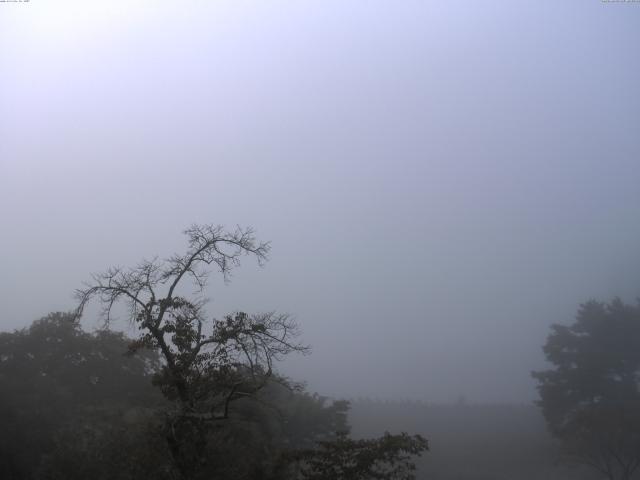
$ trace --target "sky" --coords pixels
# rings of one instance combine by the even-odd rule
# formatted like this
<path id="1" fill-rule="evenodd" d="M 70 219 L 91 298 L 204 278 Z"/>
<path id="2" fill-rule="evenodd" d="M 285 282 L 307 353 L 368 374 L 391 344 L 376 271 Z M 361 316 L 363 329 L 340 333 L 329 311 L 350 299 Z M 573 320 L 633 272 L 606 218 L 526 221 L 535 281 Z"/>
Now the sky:
<path id="1" fill-rule="evenodd" d="M 227 285 L 215 279 L 207 292 L 211 317 L 238 310 L 290 312 L 297 319 L 313 354 L 286 360 L 280 369 L 317 392 L 336 397 L 454 401 L 462 395 L 472 402 L 530 402 L 537 397 L 530 371 L 546 367 L 541 348 L 552 323 L 571 323 L 580 302 L 619 296 L 632 303 L 640 294 L 640 3 L 587 0 L 490 1 L 334 0 L 93 2 L 35 0 L 0 4 L 0 330 L 21 329 L 49 312 L 74 309 L 73 292 L 96 271 L 185 250 L 184 229 L 193 223 L 253 226 L 259 239 L 272 241 L 271 259 L 263 269 L 247 260 Z M 82 320 L 89 330 L 101 325 L 93 313 Z"/>

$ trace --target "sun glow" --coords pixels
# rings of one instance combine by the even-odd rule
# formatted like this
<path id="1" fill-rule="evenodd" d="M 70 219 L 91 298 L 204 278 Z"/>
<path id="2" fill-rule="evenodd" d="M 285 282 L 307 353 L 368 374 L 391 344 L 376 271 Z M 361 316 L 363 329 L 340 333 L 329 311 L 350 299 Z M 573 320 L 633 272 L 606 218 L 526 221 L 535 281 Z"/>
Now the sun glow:
<path id="1" fill-rule="evenodd" d="M 147 9 L 153 10 L 151 2 L 144 1 L 132 2 L 111 1 L 107 2 L 90 2 L 78 0 L 66 0 L 53 2 L 37 0 L 26 3 L 13 4 L 11 8 L 4 12 L 2 18 L 3 28 L 7 28 L 28 38 L 33 42 L 44 43 L 50 46 L 60 46 L 69 43 L 84 42 L 103 35 L 113 35 L 118 29 L 142 18 Z"/>

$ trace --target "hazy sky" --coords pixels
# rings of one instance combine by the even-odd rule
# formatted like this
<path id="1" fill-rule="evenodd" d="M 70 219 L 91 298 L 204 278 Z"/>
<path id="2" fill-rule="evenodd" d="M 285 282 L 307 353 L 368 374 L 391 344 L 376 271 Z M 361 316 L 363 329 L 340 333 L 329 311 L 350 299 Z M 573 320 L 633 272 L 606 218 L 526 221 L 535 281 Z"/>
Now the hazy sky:
<path id="1" fill-rule="evenodd" d="M 590 298 L 635 300 L 640 291 L 640 3 L 609 3 L 596 0 L 466 1 L 317 0 L 281 1 L 33 1 L 0 4 L 0 329 L 20 328 L 50 311 L 73 309 L 72 292 L 93 272 L 183 250 L 182 230 L 193 222 L 252 225 L 261 239 L 273 241 L 272 259 L 263 270 L 246 261 L 229 286 L 212 281 L 210 311 L 216 317 L 233 310 L 281 310 L 295 315 L 314 354 L 287 362 L 283 370 L 323 394 L 450 401 L 463 394 L 471 401 L 530 401 L 536 393 L 529 371 L 544 365 L 541 350 L 551 322 L 571 322 L 578 303 Z M 88 328 L 99 325 L 96 319 L 86 318 Z"/>

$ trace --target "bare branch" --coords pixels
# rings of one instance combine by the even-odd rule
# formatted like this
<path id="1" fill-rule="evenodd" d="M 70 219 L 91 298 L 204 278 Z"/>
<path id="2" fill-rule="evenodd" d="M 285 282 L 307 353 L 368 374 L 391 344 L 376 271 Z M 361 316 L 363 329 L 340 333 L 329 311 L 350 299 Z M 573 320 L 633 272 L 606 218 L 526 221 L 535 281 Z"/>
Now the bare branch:
<path id="1" fill-rule="evenodd" d="M 174 461 L 185 478 L 191 478 L 189 459 L 195 454 L 188 445 L 200 448 L 205 443 L 186 438 L 184 432 L 196 431 L 202 440 L 210 430 L 211 424 L 229 418 L 231 404 L 241 398 L 253 397 L 272 380 L 280 381 L 274 370 L 274 363 L 293 352 L 307 353 L 310 348 L 295 342 L 300 330 L 291 316 L 272 312 L 254 315 L 238 312 L 218 320 L 206 321 L 205 308 L 206 301 L 200 297 L 184 298 L 177 292 L 184 292 L 188 286 L 195 287 L 197 293 L 204 291 L 211 271 L 217 269 L 226 282 L 243 256 L 253 256 L 261 266 L 267 260 L 270 247 L 269 242 L 258 242 L 251 228 L 226 231 L 219 225 L 193 225 L 185 231 L 188 247 L 184 254 L 176 254 L 164 260 L 154 257 L 128 269 L 116 267 L 92 276 L 92 280 L 76 292 L 78 303 L 76 314 L 80 316 L 89 302 L 95 298 L 102 306 L 102 315 L 106 327 L 110 325 L 112 309 L 121 302 L 129 307 L 129 321 L 139 327 L 141 336 L 130 345 L 131 354 L 144 347 L 158 350 L 165 362 L 153 381 L 176 408 L 167 415 L 167 441 Z"/>

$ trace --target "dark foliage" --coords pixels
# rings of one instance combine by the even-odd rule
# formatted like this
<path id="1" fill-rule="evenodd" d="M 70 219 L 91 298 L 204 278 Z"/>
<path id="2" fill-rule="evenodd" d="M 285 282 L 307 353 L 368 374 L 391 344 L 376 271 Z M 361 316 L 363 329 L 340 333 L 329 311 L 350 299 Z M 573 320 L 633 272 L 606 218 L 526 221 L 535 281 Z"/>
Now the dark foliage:
<path id="1" fill-rule="evenodd" d="M 411 457 L 426 450 L 426 441 L 418 436 L 386 434 L 374 440 L 351 440 L 346 436 L 348 403 L 311 395 L 274 371 L 274 363 L 291 352 L 306 352 L 308 348 L 293 341 L 299 332 L 294 321 L 286 314 L 267 313 L 250 315 L 239 311 L 219 319 L 206 320 L 203 301 L 197 297 L 187 299 L 177 293 L 187 287 L 205 288 L 209 266 L 217 266 L 225 279 L 243 254 L 253 255 L 261 262 L 266 259 L 268 244 L 256 242 L 250 229 L 226 233 L 221 227 L 195 226 L 186 231 L 189 246 L 185 255 L 175 255 L 166 260 L 145 261 L 131 269 L 114 268 L 93 277 L 93 281 L 77 292 L 80 305 L 74 314 L 52 314 L 20 332 L 0 334 L 0 419 L 4 428 L 0 435 L 0 467 L 3 479 L 81 480 L 86 478 L 123 480 L 270 479 L 410 479 L 414 468 Z M 111 310 L 121 300 L 130 306 L 130 321 L 140 329 L 136 340 L 108 330 Z M 87 302 L 96 296 L 104 307 L 105 329 L 89 335 L 81 329 L 78 320 Z"/>
<path id="2" fill-rule="evenodd" d="M 129 339 L 120 333 L 103 331 L 90 334 L 83 331 L 73 315 L 56 313 L 36 322 L 29 328 L 17 332 L 0 334 L 0 416 L 3 428 L 0 432 L 0 479 L 83 480 L 87 478 L 124 480 L 145 479 L 169 480 L 177 478 L 166 440 L 167 417 L 173 409 L 151 383 L 152 375 L 160 370 L 160 359 L 152 352 L 140 349 L 134 356 L 128 353 Z M 282 451 L 295 447 L 311 448 L 317 440 L 330 439 L 336 430 L 347 430 L 347 402 L 331 402 L 324 398 L 270 382 L 252 399 L 240 399 L 226 422 L 217 422 L 208 435 L 204 456 L 209 460 L 202 470 L 211 478 L 268 478 Z"/>
<path id="3" fill-rule="evenodd" d="M 563 442 L 566 455 L 596 469 L 608 478 L 626 480 L 630 479 L 640 464 L 640 320 L 640 306 L 627 305 L 617 298 L 608 304 L 592 301 L 580 306 L 575 323 L 570 326 L 554 325 L 544 347 L 547 359 L 554 365 L 554 369 L 532 373 L 539 383 L 540 405 L 552 433 Z"/>
<path id="4" fill-rule="evenodd" d="M 159 367 L 159 359 L 153 352 L 145 351 L 134 357 L 125 355 L 129 341 L 121 333 L 102 331 L 91 334 L 84 332 L 72 314 L 54 313 L 33 323 L 30 328 L 10 333 L 0 333 L 0 422 L 2 429 L 0 436 L 0 469 L 3 478 L 16 479 L 29 478 L 44 456 L 56 448 L 58 435 L 80 417 L 90 418 L 99 411 L 116 419 L 132 408 L 150 408 L 162 403 L 163 399 L 150 385 L 151 376 Z"/>
<path id="5" fill-rule="evenodd" d="M 294 452 L 289 459 L 293 465 L 291 469 L 291 478 L 305 480 L 414 480 L 415 465 L 412 460 L 414 456 L 419 455 L 428 449 L 427 441 L 419 435 L 411 436 L 404 433 L 399 435 L 392 435 L 385 433 L 382 437 L 375 439 L 360 439 L 356 440 L 349 438 L 346 433 L 340 433 L 336 439 L 328 441 L 321 441 L 316 448 Z"/>
<path id="6" fill-rule="evenodd" d="M 300 448 L 317 438 L 310 434 L 325 421 L 330 420 L 322 429 L 326 438 L 328 427 L 339 426 L 346 404 L 338 404 L 305 432 L 293 423 L 287 435 L 268 434 L 269 416 L 253 407 L 251 402 L 262 402 L 266 387 L 278 383 L 288 388 L 296 387 L 274 372 L 274 362 L 293 352 L 306 352 L 308 348 L 294 341 L 298 331 L 297 325 L 288 315 L 272 313 L 249 315 L 239 311 L 220 320 L 207 320 L 204 309 L 205 302 L 197 297 L 187 299 L 177 293 L 188 287 L 202 292 L 214 266 L 226 280 L 243 255 L 254 256 L 260 264 L 267 259 L 270 244 L 258 242 L 249 228 L 228 232 L 218 225 L 194 225 L 185 231 L 188 241 L 187 251 L 164 260 L 152 259 L 130 269 L 112 268 L 96 276 L 76 293 L 79 301 L 78 317 L 91 299 L 96 298 L 102 303 L 105 321 L 108 326 L 112 307 L 122 300 L 130 307 L 130 321 L 140 329 L 140 336 L 129 347 L 133 354 L 140 348 L 152 349 L 164 360 L 153 381 L 172 406 L 165 411 L 163 431 L 175 474 L 185 480 L 212 478 L 266 478 L 275 474 L 284 475 L 278 458 L 286 458 L 281 453 L 284 448 Z M 393 478 L 399 468 L 411 466 L 406 454 L 418 454 L 425 448 L 407 443 L 409 437 L 387 435 L 381 439 L 368 441 L 367 448 L 348 450 L 361 465 L 368 451 L 370 467 L 360 472 L 360 478 Z M 331 451 L 332 441 L 322 437 L 318 456 Z M 341 435 L 334 447 L 344 451 L 350 441 Z M 388 476 L 379 476 L 379 465 L 389 465 Z M 304 465 L 316 465 L 307 449 Z M 323 404 L 306 404 L 316 411 L 323 411 Z M 247 421 L 257 414 L 263 422 Z M 373 453 L 381 456 L 379 463 L 373 463 Z M 303 470 L 304 475 L 311 475 L 315 470 Z M 351 468 L 348 461 L 339 468 Z"/>
<path id="7" fill-rule="evenodd" d="M 216 267 L 226 280 L 243 255 L 252 255 L 260 263 L 266 260 L 270 245 L 256 241 L 251 228 L 227 232 L 220 226 L 194 225 L 185 231 L 188 241 L 187 251 L 164 260 L 145 261 L 130 269 L 113 268 L 93 276 L 93 280 L 77 292 L 79 303 L 77 314 L 81 315 L 85 305 L 94 297 L 102 302 L 105 321 L 108 325 L 113 306 L 123 300 L 130 308 L 130 321 L 140 329 L 140 336 L 129 346 L 132 353 L 143 347 L 157 352 L 164 361 L 153 381 L 173 407 L 166 412 L 164 434 L 176 472 L 185 480 L 210 476 L 209 456 L 211 439 L 220 428 L 217 423 L 231 419 L 231 405 L 243 399 L 254 398 L 270 382 L 277 381 L 285 383 L 285 379 L 274 374 L 273 363 L 291 352 L 305 352 L 307 348 L 293 341 L 299 332 L 295 323 L 287 314 L 268 313 L 251 315 L 241 312 L 231 314 L 220 320 L 207 320 L 204 308 L 206 302 L 198 297 L 188 299 L 178 295 L 179 289 L 190 288 L 201 292 L 206 285 L 212 267 Z"/>

